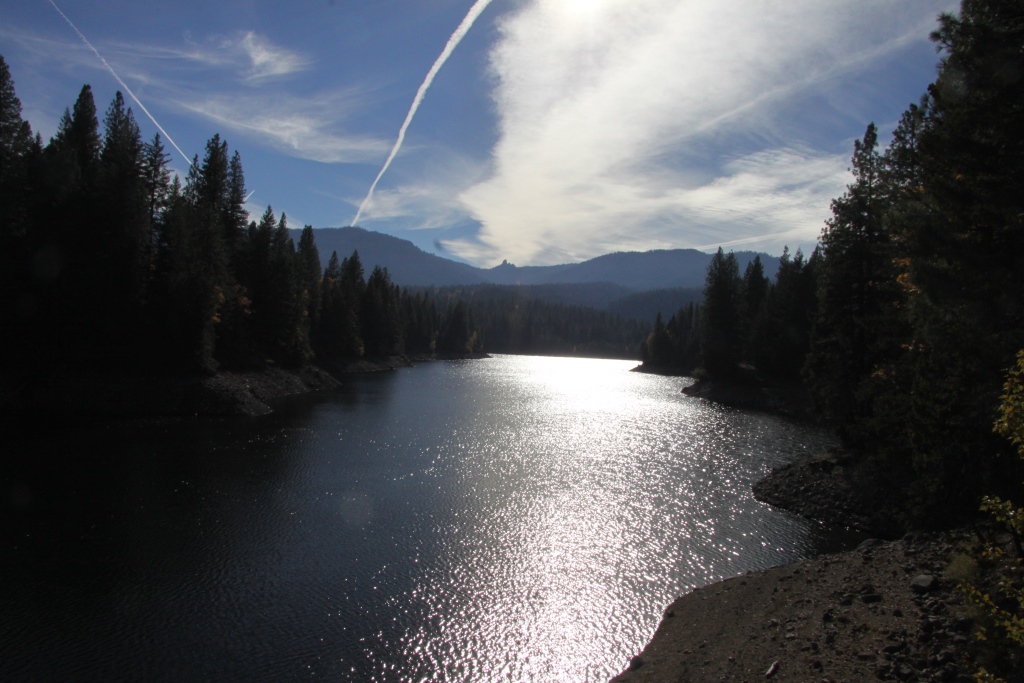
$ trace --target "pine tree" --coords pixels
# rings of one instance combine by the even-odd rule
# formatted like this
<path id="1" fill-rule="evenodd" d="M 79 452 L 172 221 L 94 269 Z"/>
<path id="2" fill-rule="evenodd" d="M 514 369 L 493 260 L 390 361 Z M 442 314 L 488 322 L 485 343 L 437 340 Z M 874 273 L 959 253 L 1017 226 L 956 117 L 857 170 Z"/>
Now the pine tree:
<path id="1" fill-rule="evenodd" d="M 288 232 L 286 216 L 283 212 L 271 239 L 271 280 L 273 292 L 273 328 L 275 339 L 274 355 L 281 362 L 295 366 L 308 362 L 313 355 L 309 342 L 309 319 L 307 315 L 306 302 L 302 292 L 298 261 L 293 241 Z"/>
<path id="2" fill-rule="evenodd" d="M 399 303 L 398 289 L 392 282 L 386 269 L 376 265 L 367 281 L 362 296 L 360 311 L 361 330 L 366 354 L 372 356 L 388 356 L 403 353 L 403 349 L 401 310 Z"/>
<path id="3" fill-rule="evenodd" d="M 668 331 L 659 312 L 656 316 L 654 328 L 642 346 L 642 361 L 645 366 L 649 365 L 656 368 L 668 368 L 672 366 L 674 345 L 673 340 Z"/>
<path id="4" fill-rule="evenodd" d="M 938 491 L 948 505 L 940 511 L 973 509 L 977 492 L 986 476 L 998 481 L 999 461 L 978 456 L 1003 449 L 987 425 L 997 403 L 1003 370 L 1013 364 L 1015 352 L 1024 344 L 1024 168 L 1024 6 L 1014 0 L 963 0 L 959 16 L 943 15 L 933 39 L 944 53 L 938 77 L 929 90 L 931 105 L 918 141 L 921 169 L 920 189 L 915 198 L 920 206 L 902 220 L 899 235 L 906 249 L 906 281 L 915 336 L 911 404 L 915 419 L 911 429 L 920 501 L 934 500 Z"/>
<path id="5" fill-rule="evenodd" d="M 100 158 L 100 175 L 99 180 L 103 219 L 102 231 L 107 233 L 110 244 L 107 253 L 115 253 L 117 262 L 103 266 L 122 272 L 127 280 L 122 284 L 131 291 L 126 298 L 141 299 L 144 295 L 151 257 L 151 231 L 145 191 L 143 157 L 144 147 L 138 126 L 130 109 L 126 109 L 121 93 L 117 92 L 104 120 L 105 132 Z"/>
<path id="6" fill-rule="evenodd" d="M 98 161 L 102 142 L 99 132 L 99 125 L 94 98 L 90 87 L 87 83 L 82 88 L 71 110 L 66 109 L 60 121 L 56 135 L 51 142 L 51 146 L 70 155 L 69 163 L 77 183 L 91 183 Z"/>
<path id="7" fill-rule="evenodd" d="M 312 225 L 305 225 L 302 231 L 297 254 L 299 283 L 304 296 L 306 308 L 309 313 L 309 331 L 310 339 L 315 338 L 318 333 L 320 321 L 321 300 L 322 296 L 321 289 L 320 257 L 316 246 Z"/>
<path id="8" fill-rule="evenodd" d="M 362 343 L 359 337 L 356 311 L 349 303 L 342 289 L 342 267 L 335 252 L 332 253 L 322 279 L 322 294 L 319 332 L 314 340 L 317 357 L 329 359 L 347 356 L 358 356 L 362 354 Z"/>
<path id="9" fill-rule="evenodd" d="M 701 337 L 701 351 L 702 365 L 708 376 L 720 379 L 728 378 L 735 375 L 739 364 L 741 344 L 740 331 L 740 293 L 741 281 L 736 256 L 731 252 L 726 256 L 720 247 L 709 264 L 705 282 Z"/>
<path id="10" fill-rule="evenodd" d="M 764 273 L 764 269 L 759 256 L 755 256 L 748 264 L 744 273 L 741 288 L 742 295 L 740 306 L 740 310 L 742 329 L 742 356 L 748 360 L 752 360 L 756 346 L 753 340 L 754 330 L 766 301 L 771 281 Z"/>
<path id="11" fill-rule="evenodd" d="M 464 301 L 459 300 L 449 305 L 441 323 L 436 346 L 438 353 L 444 356 L 462 356 L 475 350 L 476 332 L 472 327 L 470 310 Z"/>
<path id="12" fill-rule="evenodd" d="M 159 133 L 156 133 L 151 142 L 145 144 L 143 151 L 143 179 L 149 223 L 154 232 L 158 232 L 163 210 L 167 207 L 170 192 L 171 174 L 169 169 L 170 155 L 165 152 Z"/>
<path id="13" fill-rule="evenodd" d="M 244 207 L 246 196 L 244 173 L 241 161 L 240 155 L 236 150 L 229 163 L 226 182 L 227 184 L 221 218 L 224 231 L 224 238 L 225 244 L 231 264 L 237 271 L 237 260 L 244 251 L 244 240 L 246 236 L 246 228 L 249 220 L 248 213 Z"/>
<path id="14" fill-rule="evenodd" d="M 868 348 L 880 302 L 872 289 L 881 276 L 884 253 L 880 245 L 887 240 L 882 221 L 888 206 L 882 181 L 882 159 L 877 150 L 877 128 L 870 123 L 862 140 L 856 141 L 852 169 L 854 180 L 843 196 L 832 201 L 832 217 L 827 220 L 821 239 L 822 262 L 819 275 L 818 308 L 810 354 L 807 361 L 806 377 L 820 415 L 846 438 L 853 438 L 852 426 L 871 409 L 856 398 L 861 379 L 868 376 L 873 360 Z"/>
<path id="15" fill-rule="evenodd" d="M 30 199 L 30 171 L 33 143 L 29 124 L 21 118 L 21 103 L 15 93 L 14 84 L 6 63 L 0 55 L 0 359 L 0 378 L 8 371 L 21 372 L 28 360 L 26 354 L 32 345 L 28 338 L 32 333 L 25 329 L 31 325 L 28 314 L 32 307 L 17 302 L 33 302 L 29 277 L 30 249 L 28 236 Z"/>
<path id="16" fill-rule="evenodd" d="M 27 228 L 28 212 L 26 192 L 28 180 L 28 156 L 32 147 L 31 126 L 21 118 L 21 103 L 15 92 L 14 85 L 7 64 L 0 55 L 0 205 L 3 209 L 0 213 L 0 252 L 5 252 L 8 259 L 13 252 L 14 245 L 9 239 L 23 237 Z M 7 273 L 13 273 L 14 264 L 1 262 Z"/>

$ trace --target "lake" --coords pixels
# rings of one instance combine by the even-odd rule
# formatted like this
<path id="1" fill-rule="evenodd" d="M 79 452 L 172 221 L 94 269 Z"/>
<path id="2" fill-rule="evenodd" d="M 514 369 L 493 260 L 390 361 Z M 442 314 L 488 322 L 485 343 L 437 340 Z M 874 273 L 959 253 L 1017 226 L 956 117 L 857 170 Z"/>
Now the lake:
<path id="1" fill-rule="evenodd" d="M 859 540 L 754 501 L 750 486 L 775 466 L 834 444 L 825 430 L 776 416 L 728 408 L 680 394 L 687 379 L 631 373 L 633 362 L 498 355 L 492 359 L 428 363 L 390 373 L 352 377 L 336 392 L 286 401 L 266 418 L 132 420 L 20 426 L 5 438 L 2 470 L 3 534 L 0 549 L 0 658 L 3 680 L 283 681 L 608 681 L 650 638 L 666 605 L 682 593 L 722 578 L 849 546 Z"/>

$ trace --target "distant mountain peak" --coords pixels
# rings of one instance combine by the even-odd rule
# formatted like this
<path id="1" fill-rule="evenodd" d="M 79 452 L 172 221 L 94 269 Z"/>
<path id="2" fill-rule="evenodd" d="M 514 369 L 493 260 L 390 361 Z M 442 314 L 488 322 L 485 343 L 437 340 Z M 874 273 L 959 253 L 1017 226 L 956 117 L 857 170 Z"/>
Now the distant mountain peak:
<path id="1" fill-rule="evenodd" d="M 349 226 L 338 228 L 317 228 L 314 233 L 321 260 L 325 264 L 333 250 L 342 258 L 357 250 L 365 267 L 380 265 L 387 268 L 394 282 L 402 286 L 445 286 L 487 284 L 545 285 L 606 283 L 639 292 L 661 289 L 703 287 L 707 266 L 713 255 L 693 249 L 659 249 L 642 252 L 613 252 L 579 263 L 548 266 L 517 266 L 504 259 L 500 265 L 488 269 L 478 268 L 425 252 L 408 240 L 358 227 Z M 741 270 L 756 256 L 760 256 L 766 273 L 774 276 L 779 262 L 778 257 L 750 252 L 736 252 Z M 298 240 L 299 230 L 293 230 L 294 238 Z"/>

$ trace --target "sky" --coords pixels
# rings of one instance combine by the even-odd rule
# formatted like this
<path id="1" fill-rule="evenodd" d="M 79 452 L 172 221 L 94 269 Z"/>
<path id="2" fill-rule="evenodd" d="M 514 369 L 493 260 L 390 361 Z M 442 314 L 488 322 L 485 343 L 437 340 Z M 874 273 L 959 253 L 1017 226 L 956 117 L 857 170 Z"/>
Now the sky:
<path id="1" fill-rule="evenodd" d="M 25 117 L 46 142 L 86 82 L 92 88 L 101 117 L 121 89 L 147 140 L 161 129 L 173 170 L 184 176 L 190 159 L 218 132 L 242 157 L 253 220 L 269 206 L 293 227 L 340 227 L 353 224 L 409 240 L 427 251 L 486 268 L 509 260 L 519 266 L 578 262 L 611 252 L 677 248 L 753 250 L 779 255 L 783 248 L 813 250 L 833 199 L 846 189 L 854 143 L 874 121 L 884 145 L 904 109 L 919 99 L 935 76 L 939 57 L 928 37 L 940 12 L 958 10 L 956 0 L 358 0 L 239 0 L 156 2 L 148 0 L 0 0 L 0 52 L 10 69 Z"/>

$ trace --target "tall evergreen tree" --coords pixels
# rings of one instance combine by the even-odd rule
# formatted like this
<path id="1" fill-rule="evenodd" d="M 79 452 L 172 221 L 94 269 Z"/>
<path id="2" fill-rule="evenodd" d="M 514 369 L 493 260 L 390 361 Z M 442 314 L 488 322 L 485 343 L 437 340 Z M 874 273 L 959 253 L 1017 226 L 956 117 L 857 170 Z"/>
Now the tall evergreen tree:
<path id="1" fill-rule="evenodd" d="M 862 140 L 856 141 L 852 170 L 854 179 L 843 196 L 832 201 L 832 213 L 821 236 L 822 262 L 818 282 L 819 311 L 814 330 L 811 352 L 807 362 L 807 379 L 819 411 L 823 418 L 848 438 L 854 437 L 850 427 L 871 408 L 858 401 L 857 393 L 862 379 L 868 375 L 874 360 L 868 349 L 880 303 L 873 289 L 884 269 L 881 262 L 887 256 L 880 246 L 888 238 L 883 229 L 883 217 L 888 206 L 882 182 L 882 159 L 877 150 L 877 128 L 870 123 Z"/>
<path id="2" fill-rule="evenodd" d="M 26 192 L 28 177 L 27 159 L 33 144 L 31 128 L 21 117 L 22 110 L 21 103 L 15 92 L 14 84 L 7 65 L 0 55 L 0 206 L 4 207 L 0 214 L 0 251 L 6 251 L 9 258 L 15 245 L 7 239 L 23 237 L 27 228 L 28 212 Z M 1 262 L 9 274 L 14 271 L 14 264 Z"/>
<path id="3" fill-rule="evenodd" d="M 721 379 L 735 376 L 740 360 L 741 343 L 740 312 L 740 292 L 741 282 L 737 260 L 732 251 L 726 256 L 720 247 L 709 264 L 705 284 L 700 347 L 703 367 L 709 376 Z"/>
<path id="4" fill-rule="evenodd" d="M 0 358 L 0 380 L 8 367 L 15 371 L 15 364 L 25 365 L 27 359 L 24 355 L 30 346 L 27 327 L 32 306 L 23 303 L 19 312 L 17 302 L 32 302 L 29 274 L 31 257 L 27 234 L 29 227 L 30 168 L 33 143 L 30 125 L 21 118 L 21 103 L 15 93 L 14 84 L 7 65 L 0 55 Z"/>
<path id="5" fill-rule="evenodd" d="M 748 264 L 745 270 L 741 286 L 741 303 L 740 301 L 742 356 L 748 360 L 752 360 L 754 348 L 753 337 L 759 314 L 763 314 L 762 310 L 765 305 L 769 290 L 771 281 L 764 273 L 764 269 L 759 256 L 755 256 Z"/>
<path id="6" fill-rule="evenodd" d="M 673 340 L 668 331 L 659 312 L 656 317 L 653 329 L 642 347 L 641 359 L 644 364 L 649 364 L 654 367 L 665 368 L 671 367 L 673 363 L 673 353 L 674 347 Z"/>
<path id="7" fill-rule="evenodd" d="M 273 325 L 276 338 L 275 342 L 277 359 L 289 365 L 302 365 L 313 357 L 309 342 L 309 320 L 307 315 L 306 302 L 301 286 L 299 266 L 293 241 L 288 232 L 286 216 L 283 212 L 271 240 L 271 281 L 274 294 Z"/>
<path id="8" fill-rule="evenodd" d="M 297 267 L 300 289 L 302 290 L 309 316 L 308 322 L 310 339 L 314 339 L 319 329 L 321 305 L 321 286 L 320 259 L 312 226 L 307 224 L 302 231 L 297 252 L 298 263 Z"/>
<path id="9" fill-rule="evenodd" d="M 236 150 L 229 163 L 226 181 L 227 185 L 225 193 L 221 219 L 224 230 L 224 239 L 230 262 L 237 270 L 237 261 L 244 249 L 243 243 L 246 236 L 246 228 L 249 220 L 248 213 L 244 207 L 246 196 L 244 173 L 241 161 L 240 155 Z"/>
<path id="10" fill-rule="evenodd" d="M 145 144 L 143 151 L 143 179 L 149 223 L 154 232 L 158 231 L 162 212 L 167 206 L 170 192 L 171 180 L 171 173 L 169 169 L 170 155 L 165 152 L 159 133 L 156 133 L 151 142 Z"/>
<path id="11" fill-rule="evenodd" d="M 366 354 L 372 356 L 387 356 L 403 353 L 403 348 L 401 312 L 398 289 L 392 282 L 387 270 L 379 266 L 375 266 L 367 280 L 362 296 L 360 311 L 361 330 Z"/>
<path id="12" fill-rule="evenodd" d="M 123 284 L 131 291 L 129 297 L 141 298 L 145 290 L 151 256 L 151 233 L 144 181 L 144 148 L 139 129 L 130 108 L 126 109 L 121 93 L 117 92 L 104 120 L 105 134 L 100 159 L 100 191 L 103 221 L 102 231 L 107 233 L 118 264 L 110 263 L 109 267 L 122 272 L 127 279 Z"/>
<path id="13" fill-rule="evenodd" d="M 903 217 L 898 229 L 906 250 L 906 280 L 910 291 L 915 353 L 911 404 L 915 419 L 911 430 L 921 500 L 932 500 L 940 490 L 953 510 L 974 508 L 976 492 L 987 473 L 1001 465 L 978 454 L 999 452 L 1004 446 L 992 436 L 988 423 L 998 401 L 1002 373 L 1013 364 L 1014 354 L 1024 343 L 1024 167 L 1024 6 L 1013 0 L 963 0 L 959 16 L 944 14 L 933 37 L 943 54 L 938 77 L 929 90 L 931 106 L 918 143 L 922 171 L 917 211 Z"/>
<path id="14" fill-rule="evenodd" d="M 471 311 L 464 301 L 459 300 L 450 304 L 441 323 L 437 341 L 437 353 L 446 356 L 461 356 L 475 352 L 478 339 L 478 334 L 473 324 Z"/>
<path id="15" fill-rule="evenodd" d="M 315 339 L 315 348 L 319 357 L 328 359 L 347 356 L 360 356 L 364 350 L 359 336 L 357 312 L 350 303 L 342 288 L 342 267 L 335 252 L 332 253 L 322 279 L 322 294 L 319 332 Z"/>
<path id="16" fill-rule="evenodd" d="M 77 181 L 89 183 L 93 179 L 102 143 L 100 135 L 96 108 L 91 86 L 86 84 L 82 88 L 71 110 L 66 110 L 58 126 L 58 130 L 51 144 L 55 148 L 70 155 L 69 161 Z"/>

